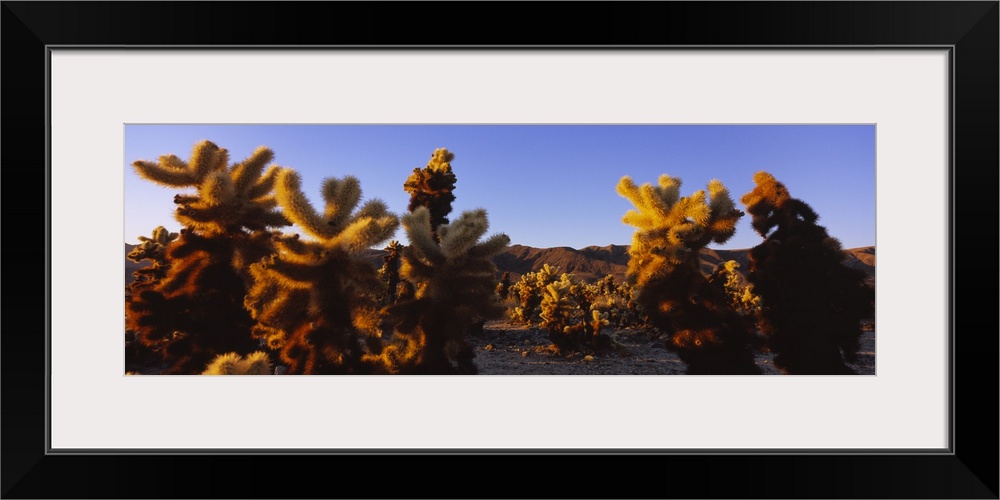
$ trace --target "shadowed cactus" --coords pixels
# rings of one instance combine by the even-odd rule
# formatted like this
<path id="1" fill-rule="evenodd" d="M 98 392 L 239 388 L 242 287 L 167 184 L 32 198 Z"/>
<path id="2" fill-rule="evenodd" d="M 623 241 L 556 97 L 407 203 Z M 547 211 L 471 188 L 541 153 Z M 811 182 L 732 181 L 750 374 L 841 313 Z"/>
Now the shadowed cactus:
<path id="1" fill-rule="evenodd" d="M 502 274 L 499 282 L 496 287 L 496 291 L 498 295 L 501 300 L 506 300 L 510 293 L 511 284 L 510 277 L 510 273 L 506 271 L 502 273 Z"/>
<path id="2" fill-rule="evenodd" d="M 681 180 L 662 174 L 656 187 L 648 183 L 637 187 L 628 176 L 621 178 L 616 191 L 635 205 L 636 209 L 627 211 L 622 222 L 637 227 L 629 250 L 630 256 L 628 275 L 635 283 L 636 293 L 635 301 L 658 329 L 671 336 L 666 347 L 674 351 L 688 365 L 688 374 L 758 374 L 751 347 L 753 338 L 737 315 L 730 307 L 724 293 L 709 283 L 699 270 L 699 251 L 711 242 L 724 243 L 734 234 L 737 221 L 744 214 L 735 208 L 727 189 L 716 179 L 708 184 L 708 194 L 700 190 L 687 197 L 680 197 Z"/>
<path id="3" fill-rule="evenodd" d="M 134 280 L 125 286 L 125 298 L 127 303 L 144 290 L 154 289 L 166 275 L 169 268 L 169 262 L 166 255 L 167 246 L 178 238 L 179 234 L 170 232 L 161 225 L 153 230 L 151 237 L 139 236 L 140 244 L 136 245 L 125 257 L 133 262 L 140 263 L 145 260 L 151 261 L 150 265 L 136 270 L 132 273 Z M 137 366 L 151 363 L 158 357 L 158 353 L 138 341 L 135 332 L 127 329 L 125 333 L 125 358 L 126 366 Z"/>
<path id="4" fill-rule="evenodd" d="M 764 301 L 760 312 L 762 328 L 771 351 L 775 353 L 774 365 L 792 374 L 851 374 L 856 373 L 845 363 L 855 361 L 863 322 L 874 316 L 874 289 L 866 283 L 865 273 L 844 265 L 845 255 L 838 240 L 828 235 L 825 228 L 817 224 L 818 216 L 807 203 L 791 197 L 787 188 L 769 173 L 761 171 L 754 175 L 755 188 L 741 198 L 753 220 L 751 225 L 765 240 L 750 251 L 749 280 Z"/>
<path id="5" fill-rule="evenodd" d="M 708 278 L 709 282 L 725 292 L 733 309 L 742 316 L 746 317 L 751 322 L 755 321 L 763 303 L 761 298 L 755 294 L 752 285 L 745 283 L 736 270 L 741 266 L 734 259 L 718 264 L 716 268 Z"/>
<path id="6" fill-rule="evenodd" d="M 152 231 L 152 237 L 138 236 L 140 243 L 133 248 L 126 257 L 132 261 L 138 263 L 144 260 L 149 260 L 155 264 L 164 264 L 166 247 L 180 235 L 177 233 L 171 232 L 162 226 L 159 226 Z"/>
<path id="7" fill-rule="evenodd" d="M 432 228 L 431 211 L 425 207 L 419 207 L 401 218 L 410 242 L 402 254 L 401 277 L 414 285 L 414 297 L 408 300 L 402 299 L 389 309 L 396 327 L 396 341 L 385 349 L 380 359 L 393 373 L 446 374 L 453 373 L 472 374 L 478 372 L 473 362 L 474 353 L 466 337 L 469 327 L 483 320 L 499 317 L 503 311 L 495 291 L 495 266 L 491 259 L 508 245 L 510 238 L 503 234 L 496 234 L 481 242 L 488 228 L 487 211 L 480 209 L 463 213 L 457 220 L 437 228 L 436 236 Z"/>
<path id="8" fill-rule="evenodd" d="M 213 357 L 227 352 L 248 353 L 257 345 L 249 334 L 254 321 L 242 306 L 248 280 L 247 266 L 274 251 L 270 229 L 289 225 L 288 221 L 277 210 L 271 191 L 280 167 L 274 166 L 264 170 L 274 155 L 268 148 L 260 147 L 244 162 L 228 165 L 228 152 L 208 141 L 202 141 L 194 147 L 190 160 L 185 162 L 173 155 L 161 156 L 158 162 L 138 161 L 132 163 L 140 177 L 167 187 L 194 188 L 196 193 L 175 195 L 176 218 L 183 226 L 179 238 L 168 246 L 166 252 L 169 270 L 157 285 L 132 296 L 126 303 L 126 328 L 135 332 L 140 343 L 160 351 L 169 367 L 163 373 L 199 374 Z"/>
<path id="9" fill-rule="evenodd" d="M 281 360 L 288 364 L 288 374 L 324 374 L 369 373 L 377 366 L 362 360 L 366 354 L 378 354 L 381 349 L 382 318 L 377 301 L 379 286 L 374 266 L 360 253 L 389 239 L 399 224 L 397 216 L 387 211 L 385 204 L 378 199 L 369 201 L 356 210 L 361 198 L 360 184 L 356 177 L 328 178 L 321 187 L 325 205 L 323 213 L 317 212 L 301 192 L 299 175 L 291 170 L 279 174 L 275 196 L 287 217 L 314 239 L 308 241 L 296 235 L 276 237 L 277 253 L 250 267 L 255 283 L 244 302 L 257 321 L 253 334 L 272 349 L 280 349 Z"/>
<path id="10" fill-rule="evenodd" d="M 152 263 L 146 267 L 138 269 L 133 272 L 134 281 L 126 289 L 126 298 L 144 289 L 152 288 L 164 278 L 169 267 L 166 252 L 167 246 L 178 238 L 179 234 L 170 232 L 161 225 L 153 230 L 151 237 L 138 236 L 140 243 L 133 248 L 126 256 L 132 262 L 140 263 L 144 260 L 148 260 Z"/>
<path id="11" fill-rule="evenodd" d="M 388 253 L 382 257 L 383 264 L 378 271 L 378 277 L 384 288 L 384 297 L 382 301 L 383 305 L 390 305 L 396 302 L 399 295 L 399 290 L 400 281 L 399 270 L 401 263 L 401 256 L 402 250 L 406 247 L 395 240 L 391 240 L 384 250 Z"/>

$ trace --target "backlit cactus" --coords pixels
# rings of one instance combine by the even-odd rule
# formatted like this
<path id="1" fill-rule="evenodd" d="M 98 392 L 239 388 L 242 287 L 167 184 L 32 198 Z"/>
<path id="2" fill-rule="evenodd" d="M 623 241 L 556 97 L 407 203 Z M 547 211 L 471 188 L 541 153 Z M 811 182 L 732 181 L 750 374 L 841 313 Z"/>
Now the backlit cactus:
<path id="1" fill-rule="evenodd" d="M 268 375 L 273 374 L 273 366 L 267 353 L 262 351 L 257 351 L 242 357 L 235 353 L 220 354 L 210 363 L 202 373 L 204 375 Z"/>
<path id="2" fill-rule="evenodd" d="M 175 218 L 185 227 L 191 228 L 202 234 L 217 234 L 230 235 L 242 232 L 262 231 L 289 225 L 281 213 L 275 210 L 276 202 L 272 195 L 272 189 L 276 176 L 282 169 L 276 166 L 265 169 L 275 156 L 269 148 L 259 147 L 245 160 L 230 166 L 228 151 L 220 148 L 210 141 L 202 141 L 196 145 L 189 161 L 185 162 L 173 155 L 160 156 L 158 163 L 140 160 L 132 164 L 141 177 L 163 186 L 180 188 L 195 187 L 198 193 L 191 195 L 176 195 L 174 202 L 179 205 Z"/>
<path id="3" fill-rule="evenodd" d="M 585 351 L 606 349 L 611 345 L 609 337 L 600 334 L 601 328 L 608 324 L 608 314 L 592 308 L 579 298 L 584 295 L 580 290 L 586 288 L 585 284 L 575 281 L 571 275 L 563 274 L 559 280 L 546 285 L 543 290 L 544 295 L 540 307 L 541 311 L 542 325 L 549 333 L 549 338 L 560 351 L 580 350 Z"/>
<path id="4" fill-rule="evenodd" d="M 826 229 L 816 223 L 818 216 L 808 204 L 790 196 L 788 189 L 769 173 L 761 171 L 754 175 L 755 188 L 741 198 L 752 218 L 752 226 L 765 240 L 751 250 L 748 278 L 763 301 L 761 326 L 771 351 L 775 353 L 774 365 L 792 374 L 850 374 L 855 373 L 846 363 L 855 361 L 863 321 L 874 317 L 874 288 L 867 284 L 865 274 L 844 264 L 845 255 L 838 240 L 828 235 Z"/>
<path id="5" fill-rule="evenodd" d="M 126 329 L 135 331 L 140 342 L 161 352 L 169 366 L 163 373 L 199 374 L 213 357 L 227 352 L 248 353 L 257 345 L 249 334 L 254 322 L 242 304 L 250 276 L 246 271 L 250 264 L 273 252 L 271 229 L 289 224 L 277 209 L 271 190 L 280 167 L 273 166 L 264 170 L 274 155 L 268 148 L 260 147 L 244 161 L 228 166 L 228 152 L 208 141 L 202 141 L 195 146 L 189 161 L 185 162 L 173 155 L 161 156 L 158 162 L 138 161 L 132 163 L 140 177 L 164 186 L 195 189 L 195 194 L 177 194 L 175 218 L 184 226 L 179 238 L 168 246 L 165 254 L 171 268 L 157 285 L 132 296 L 126 303 Z"/>
<path id="6" fill-rule="evenodd" d="M 417 207 L 413 212 L 402 216 L 402 223 L 410 242 L 402 254 L 401 277 L 414 285 L 414 297 L 409 300 L 401 299 L 389 309 L 395 324 L 397 341 L 386 347 L 380 359 L 391 372 L 399 373 L 446 374 L 450 373 L 471 374 L 477 372 L 473 359 L 474 353 L 466 337 L 470 327 L 483 320 L 499 317 L 503 311 L 495 291 L 496 268 L 491 258 L 509 245 L 509 237 L 499 233 L 481 241 L 488 228 L 487 212 L 482 209 L 465 212 L 455 221 L 437 228 L 437 239 L 432 229 L 431 212 L 427 207 Z"/>
<path id="7" fill-rule="evenodd" d="M 537 271 L 532 271 L 522 275 L 519 280 L 510 287 L 510 293 L 520 303 L 519 311 L 508 315 L 516 322 L 528 324 L 540 320 L 540 307 L 546 286 L 558 280 L 560 275 L 558 267 L 546 263 Z"/>
<path id="8" fill-rule="evenodd" d="M 542 327 L 550 332 L 550 337 L 556 345 L 563 344 L 564 332 L 570 325 L 578 323 L 584 314 L 579 305 L 571 296 L 570 289 L 572 284 L 569 275 L 564 274 L 560 280 L 550 283 L 543 288 L 543 298 L 540 306 L 541 310 L 540 315 L 542 319 Z"/>
<path id="9" fill-rule="evenodd" d="M 761 371 L 755 364 L 752 349 L 752 336 L 729 305 L 724 293 L 711 285 L 699 270 L 699 251 L 711 242 L 724 243 L 734 234 L 737 221 L 744 214 L 735 208 L 728 191 L 720 181 L 712 180 L 708 186 L 708 194 L 700 190 L 687 197 L 680 197 L 681 180 L 662 174 L 656 187 L 648 183 L 637 187 L 628 176 L 621 178 L 616 191 L 635 205 L 636 209 L 627 211 L 622 222 L 637 227 L 629 250 L 630 256 L 628 275 L 635 283 L 637 292 L 635 300 L 656 327 L 671 336 L 666 347 L 675 351 L 687 365 L 689 374 L 757 374 Z"/>
<path id="10" fill-rule="evenodd" d="M 423 168 L 415 168 L 404 184 L 404 190 L 411 195 L 407 210 L 412 213 L 419 207 L 425 207 L 429 210 L 432 235 L 436 240 L 439 236 L 437 232 L 438 227 L 449 222 L 447 216 L 452 210 L 452 203 L 455 199 L 454 190 L 457 179 L 451 168 L 451 163 L 454 159 L 455 155 L 443 147 L 434 151 L 428 164 Z"/>
<path id="11" fill-rule="evenodd" d="M 362 360 L 366 354 L 378 354 L 383 324 L 377 300 L 379 287 L 374 266 L 361 255 L 363 251 L 389 239 L 399 224 L 397 216 L 389 212 L 381 200 L 371 200 L 355 211 L 361 199 L 360 182 L 352 176 L 325 179 L 322 189 L 325 206 L 322 214 L 316 211 L 301 192 L 299 174 L 288 169 L 279 175 L 276 185 L 276 197 L 287 218 L 306 231 L 313 238 L 308 240 L 295 235 L 276 237 L 277 253 L 250 267 L 255 282 L 246 297 L 245 304 L 257 322 L 254 335 L 272 349 L 280 349 L 280 359 L 287 364 L 289 374 L 317 374 L 370 373 L 374 366 Z"/>

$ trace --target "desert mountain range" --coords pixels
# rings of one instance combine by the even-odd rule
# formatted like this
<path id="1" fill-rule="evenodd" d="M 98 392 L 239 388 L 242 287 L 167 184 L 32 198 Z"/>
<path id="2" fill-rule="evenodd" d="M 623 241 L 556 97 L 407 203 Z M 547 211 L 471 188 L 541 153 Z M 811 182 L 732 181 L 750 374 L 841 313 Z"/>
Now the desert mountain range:
<path id="1" fill-rule="evenodd" d="M 625 279 L 629 258 L 628 245 L 591 246 L 580 249 L 574 249 L 569 247 L 537 248 L 514 244 L 496 256 L 494 261 L 498 268 L 498 276 L 504 272 L 510 272 L 513 283 L 523 274 L 541 269 L 544 264 L 558 267 L 561 272 L 573 274 L 579 279 L 591 282 L 610 274 L 618 283 Z M 731 250 L 703 249 L 701 257 L 701 270 L 708 276 L 720 263 L 730 260 L 736 260 L 740 265 L 739 271 L 745 271 L 749 264 L 749 249 Z M 875 274 L 875 246 L 846 249 L 847 256 L 846 265 L 864 271 L 873 281 Z M 147 266 L 149 262 L 135 263 L 125 258 L 125 283 L 132 281 L 132 271 Z M 387 253 L 383 250 L 369 250 L 368 256 L 377 268 L 382 265 L 381 257 Z M 126 256 L 135 245 L 125 243 Z"/>

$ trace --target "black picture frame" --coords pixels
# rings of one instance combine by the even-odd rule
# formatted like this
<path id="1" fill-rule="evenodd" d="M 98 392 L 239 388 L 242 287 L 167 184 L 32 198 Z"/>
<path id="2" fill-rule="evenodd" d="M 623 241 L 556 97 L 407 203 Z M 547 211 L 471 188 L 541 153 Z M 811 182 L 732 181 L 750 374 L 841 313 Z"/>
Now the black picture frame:
<path id="1" fill-rule="evenodd" d="M 3 2 L 2 6 L 3 128 L 3 166 L 7 177 L 4 258 L 21 269 L 45 269 L 45 279 L 21 280 L 5 294 L 2 345 L 2 494 L 4 498 L 298 498 L 315 495 L 334 497 L 547 498 L 998 498 L 997 375 L 996 258 L 998 139 L 999 2 L 674 2 L 556 3 L 544 10 L 538 3 L 133 2 Z M 50 455 L 46 449 L 46 365 L 50 271 L 48 223 L 47 54 L 49 46 L 103 47 L 108 46 L 433 46 L 457 44 L 467 47 L 500 46 L 689 47 L 951 46 L 953 107 L 952 111 L 951 302 L 953 370 L 952 454 L 730 454 L 700 453 L 679 455 L 482 453 L 438 454 L 281 455 L 215 454 Z M 312 478 L 307 466 L 327 470 L 330 474 Z M 985 309 L 974 305 L 985 297 Z"/>

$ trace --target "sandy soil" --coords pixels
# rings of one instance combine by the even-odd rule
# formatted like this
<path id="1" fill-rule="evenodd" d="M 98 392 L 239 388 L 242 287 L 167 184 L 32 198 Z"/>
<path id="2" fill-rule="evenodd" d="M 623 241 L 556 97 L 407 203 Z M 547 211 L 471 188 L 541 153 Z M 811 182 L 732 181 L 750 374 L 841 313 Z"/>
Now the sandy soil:
<path id="1" fill-rule="evenodd" d="M 564 356 L 554 352 L 545 330 L 497 321 L 486 324 L 483 333 L 470 336 L 476 355 L 475 362 L 482 375 L 665 375 L 684 374 L 686 366 L 678 357 L 664 347 L 664 338 L 655 331 L 642 329 L 605 330 L 620 347 L 612 352 L 587 357 L 583 354 L 575 353 Z M 875 331 L 863 333 L 857 363 L 851 366 L 860 374 L 875 375 Z M 756 353 L 756 361 L 766 375 L 778 375 L 783 373 L 771 364 L 771 355 L 767 353 Z"/>

